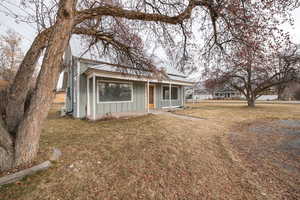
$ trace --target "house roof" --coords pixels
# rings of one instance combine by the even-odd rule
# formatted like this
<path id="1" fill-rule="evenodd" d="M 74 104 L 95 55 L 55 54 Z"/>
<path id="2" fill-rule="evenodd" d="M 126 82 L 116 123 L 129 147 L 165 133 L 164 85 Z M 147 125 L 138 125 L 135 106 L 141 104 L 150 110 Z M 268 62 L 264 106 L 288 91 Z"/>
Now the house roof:
<path id="1" fill-rule="evenodd" d="M 124 67 L 127 69 L 125 69 L 121 67 L 110 63 L 114 63 L 113 62 L 108 56 L 103 56 L 96 53 L 92 53 L 93 50 L 89 51 L 86 50 L 88 49 L 82 48 L 84 44 L 81 38 L 77 35 L 73 35 L 70 40 L 70 45 L 71 51 L 73 56 L 83 59 L 92 60 L 99 62 L 103 62 L 103 63 L 96 65 L 90 65 L 88 68 L 105 71 L 111 72 L 115 72 L 124 73 L 132 75 L 136 75 L 153 76 L 154 72 L 137 70 L 129 67 Z M 179 81 L 193 83 L 193 82 L 187 79 L 187 76 L 173 67 L 167 65 L 162 62 L 157 58 L 156 57 L 155 66 L 159 69 L 163 69 L 167 75 L 166 79 L 170 79 L 174 81 Z"/>
<path id="2" fill-rule="evenodd" d="M 96 64 L 98 65 L 92 64 L 91 63 L 83 73 L 87 73 L 91 70 L 97 70 L 107 72 L 119 73 L 135 76 L 151 77 L 158 80 L 158 79 L 167 81 L 180 82 L 182 82 L 188 84 L 193 84 L 193 82 L 188 80 L 186 77 L 179 74 L 177 75 L 170 74 L 167 72 L 163 73 L 158 71 L 158 73 L 147 71 L 145 71 L 139 70 L 124 66 L 123 67 L 118 65 L 107 63 L 102 62 L 101 64 Z M 95 61 L 97 62 L 99 63 L 99 61 Z"/>

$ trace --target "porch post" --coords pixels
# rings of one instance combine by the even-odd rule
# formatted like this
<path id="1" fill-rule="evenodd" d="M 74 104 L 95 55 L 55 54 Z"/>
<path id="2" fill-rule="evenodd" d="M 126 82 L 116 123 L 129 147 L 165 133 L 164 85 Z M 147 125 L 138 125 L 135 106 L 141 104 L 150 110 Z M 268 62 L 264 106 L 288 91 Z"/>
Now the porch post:
<path id="1" fill-rule="evenodd" d="M 149 89 L 149 79 L 147 82 L 147 111 L 149 114 L 149 92 L 150 94 Z"/>
<path id="2" fill-rule="evenodd" d="M 93 120 L 96 120 L 96 77 L 94 72 L 93 75 Z"/>
<path id="3" fill-rule="evenodd" d="M 173 107 L 172 106 L 171 95 L 171 81 L 169 84 L 169 108 Z"/>

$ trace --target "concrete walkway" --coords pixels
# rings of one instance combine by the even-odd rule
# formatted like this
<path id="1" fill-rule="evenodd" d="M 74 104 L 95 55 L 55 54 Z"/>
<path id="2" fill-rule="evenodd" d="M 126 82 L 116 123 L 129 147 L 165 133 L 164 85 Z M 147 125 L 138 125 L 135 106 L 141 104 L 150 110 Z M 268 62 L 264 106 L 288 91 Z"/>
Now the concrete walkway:
<path id="1" fill-rule="evenodd" d="M 204 120 L 204 118 L 200 118 L 189 116 L 177 114 L 170 112 L 166 110 L 167 111 L 161 110 L 150 110 L 150 112 L 149 113 L 157 115 L 162 114 L 160 115 L 165 115 L 174 117 L 187 120 Z"/>
<path id="2" fill-rule="evenodd" d="M 247 104 L 247 101 L 243 100 L 203 100 L 198 99 L 194 100 L 195 105 L 197 103 L 236 103 Z M 300 101 L 286 101 L 272 100 L 268 101 L 264 100 L 256 100 L 256 104 L 300 104 Z M 187 100 L 186 103 L 188 103 L 192 104 L 193 102 L 193 100 Z"/>

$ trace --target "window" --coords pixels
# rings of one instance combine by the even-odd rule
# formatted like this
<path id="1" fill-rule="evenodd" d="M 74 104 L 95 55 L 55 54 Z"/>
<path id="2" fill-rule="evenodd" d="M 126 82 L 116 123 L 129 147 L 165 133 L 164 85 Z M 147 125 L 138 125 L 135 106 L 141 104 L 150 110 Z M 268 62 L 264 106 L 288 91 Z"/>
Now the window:
<path id="1" fill-rule="evenodd" d="M 178 87 L 172 86 L 171 89 L 171 99 L 173 100 L 177 100 L 178 98 Z M 168 100 L 169 98 L 169 86 L 163 86 L 163 98 L 164 100 Z"/>
<path id="2" fill-rule="evenodd" d="M 102 103 L 113 102 L 125 102 L 132 101 L 132 84 L 125 83 L 105 82 L 99 82 L 98 85 L 98 102 Z"/>

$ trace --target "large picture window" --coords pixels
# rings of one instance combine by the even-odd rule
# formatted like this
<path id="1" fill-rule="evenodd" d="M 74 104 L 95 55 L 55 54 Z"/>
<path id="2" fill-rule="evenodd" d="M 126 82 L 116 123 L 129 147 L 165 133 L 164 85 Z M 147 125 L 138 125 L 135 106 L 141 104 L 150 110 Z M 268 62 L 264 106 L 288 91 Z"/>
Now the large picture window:
<path id="1" fill-rule="evenodd" d="M 132 101 L 132 84 L 127 83 L 107 82 L 98 82 L 98 102 L 102 103 L 115 102 L 125 102 Z"/>
<path id="2" fill-rule="evenodd" d="M 171 89 L 171 99 L 173 100 L 177 100 L 178 98 L 178 87 L 174 86 L 172 86 Z M 163 93 L 163 98 L 164 100 L 168 100 L 169 98 L 170 93 L 169 90 L 169 86 L 163 86 L 163 91 L 162 89 Z"/>

